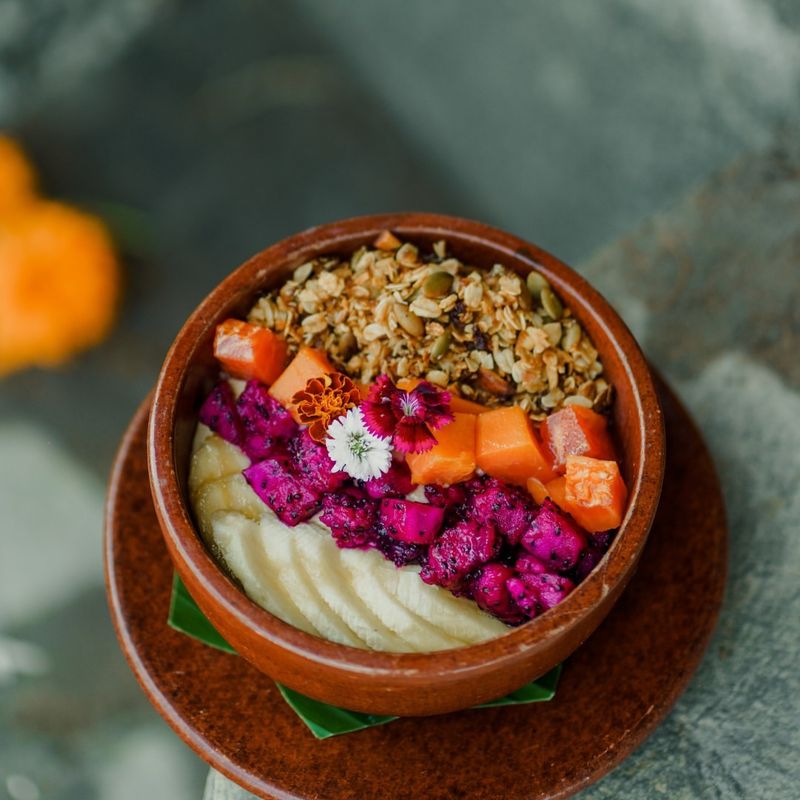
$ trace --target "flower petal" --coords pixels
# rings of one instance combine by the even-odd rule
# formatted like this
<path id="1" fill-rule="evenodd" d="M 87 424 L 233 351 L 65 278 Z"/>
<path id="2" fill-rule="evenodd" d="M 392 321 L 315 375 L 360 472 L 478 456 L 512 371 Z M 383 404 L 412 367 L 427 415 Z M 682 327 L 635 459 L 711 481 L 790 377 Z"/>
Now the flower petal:
<path id="1" fill-rule="evenodd" d="M 397 450 L 407 453 L 418 453 L 428 451 L 438 442 L 425 424 L 407 417 L 398 423 L 393 438 L 393 443 Z"/>

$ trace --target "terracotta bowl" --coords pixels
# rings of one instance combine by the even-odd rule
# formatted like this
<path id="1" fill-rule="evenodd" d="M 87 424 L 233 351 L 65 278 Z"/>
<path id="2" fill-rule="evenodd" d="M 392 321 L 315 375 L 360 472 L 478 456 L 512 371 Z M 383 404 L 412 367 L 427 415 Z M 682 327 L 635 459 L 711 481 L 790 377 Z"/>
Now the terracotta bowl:
<path id="1" fill-rule="evenodd" d="M 379 714 L 426 715 L 459 710 L 513 691 L 563 661 L 591 634 L 609 612 L 635 570 L 657 508 L 664 469 L 664 434 L 662 416 L 648 366 L 632 335 L 613 309 L 586 281 L 553 256 L 523 240 L 483 224 L 452 217 L 412 213 L 357 218 L 313 228 L 267 248 L 234 271 L 199 306 L 180 331 L 165 360 L 155 392 L 149 425 L 148 456 L 152 494 L 163 534 L 175 567 L 201 609 L 237 652 L 270 677 L 310 697 L 358 711 Z M 281 283 L 297 265 L 325 253 L 349 254 L 386 228 L 426 249 L 443 237 L 452 253 L 467 263 L 488 268 L 499 262 L 524 274 L 534 268 L 540 270 L 592 337 L 615 389 L 614 421 L 623 456 L 623 473 L 630 491 L 628 510 L 620 530 L 603 561 L 565 601 L 542 616 L 483 644 L 427 654 L 393 654 L 352 648 L 315 637 L 290 626 L 252 602 L 215 562 L 196 530 L 187 501 L 187 477 L 191 444 L 199 406 L 218 373 L 211 351 L 215 326 L 226 317 L 244 315 L 258 294 Z"/>

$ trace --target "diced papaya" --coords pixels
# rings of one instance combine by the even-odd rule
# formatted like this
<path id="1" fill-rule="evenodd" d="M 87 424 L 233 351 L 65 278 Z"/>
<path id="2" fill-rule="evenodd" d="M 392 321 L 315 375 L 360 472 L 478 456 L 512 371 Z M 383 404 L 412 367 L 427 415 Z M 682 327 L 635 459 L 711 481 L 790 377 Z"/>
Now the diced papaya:
<path id="1" fill-rule="evenodd" d="M 487 411 L 487 407 L 461 397 L 450 391 L 451 396 L 450 405 L 450 409 L 455 413 L 481 414 Z M 411 391 L 424 379 L 418 378 L 405 378 L 397 381 L 396 385 L 401 389 L 405 391 Z"/>
<path id="2" fill-rule="evenodd" d="M 576 405 L 570 405 L 548 416 L 542 428 L 543 437 L 553 456 L 556 470 L 563 474 L 567 457 L 571 455 L 582 456 L 606 460 L 614 460 L 616 456 L 612 440 L 608 431 L 606 418 L 590 409 Z"/>
<path id="3" fill-rule="evenodd" d="M 566 481 L 565 477 L 561 476 L 550 481 L 546 485 L 546 494 L 558 507 L 564 511 L 568 511 L 566 504 L 566 494 L 565 485 Z"/>
<path id="4" fill-rule="evenodd" d="M 325 374 L 337 371 L 322 351 L 303 346 L 298 352 L 294 358 L 275 381 L 269 390 L 269 394 L 290 411 L 295 420 L 299 421 L 291 398 L 298 392 L 305 389 L 307 382 L 311 379 L 321 377 Z"/>
<path id="5" fill-rule="evenodd" d="M 508 406 L 489 410 L 477 416 L 477 442 L 476 457 L 477 465 L 491 476 L 513 483 L 525 486 L 528 478 L 534 477 L 546 483 L 555 477 L 548 454 L 536 435 L 531 420 L 520 406 Z"/>
<path id="6" fill-rule="evenodd" d="M 623 518 L 627 496 L 627 490 L 617 463 L 613 461 L 570 455 L 566 461 L 564 510 L 571 514 L 578 523 L 589 532 L 601 532 L 619 527 Z"/>
<path id="7" fill-rule="evenodd" d="M 477 415 L 455 412 L 453 422 L 432 432 L 438 442 L 430 451 L 407 454 L 406 461 L 411 471 L 411 479 L 413 483 L 450 485 L 466 480 L 472 476 L 476 467 L 475 452 Z"/>
<path id="8" fill-rule="evenodd" d="M 527 479 L 526 486 L 528 491 L 531 495 L 536 503 L 540 506 L 549 495 L 547 487 L 542 481 L 537 478 L 532 477 Z"/>
<path id="9" fill-rule="evenodd" d="M 285 339 L 267 328 L 231 318 L 219 324 L 216 328 L 214 342 L 214 355 L 228 373 L 235 378 L 248 379 L 255 379 L 267 385 L 272 384 L 281 374 L 286 366 L 287 352 L 287 344 Z"/>

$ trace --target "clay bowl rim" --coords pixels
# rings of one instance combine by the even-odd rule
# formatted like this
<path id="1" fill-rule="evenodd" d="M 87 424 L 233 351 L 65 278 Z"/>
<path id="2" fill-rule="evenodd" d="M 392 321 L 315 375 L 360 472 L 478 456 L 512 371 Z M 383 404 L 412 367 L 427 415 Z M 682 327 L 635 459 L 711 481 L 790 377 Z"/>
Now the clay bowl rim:
<path id="1" fill-rule="evenodd" d="M 217 285 L 196 308 L 179 331 L 165 359 L 154 393 L 148 428 L 148 468 L 154 504 L 174 563 L 180 574 L 185 570 L 202 584 L 218 609 L 252 631 L 269 647 L 284 650 L 324 668 L 332 668 L 367 678 L 408 677 L 410 687 L 422 678 L 444 681 L 454 673 L 485 672 L 540 650 L 550 640 L 568 635 L 619 582 L 628 580 L 644 546 L 659 502 L 664 469 L 665 441 L 663 417 L 647 362 L 629 329 L 605 299 L 586 280 L 554 256 L 535 245 L 489 225 L 457 217 L 411 212 L 357 217 L 313 227 L 279 241 L 245 261 Z M 626 516 L 602 563 L 560 604 L 543 615 L 484 642 L 459 648 L 422 653 L 394 653 L 362 649 L 336 643 L 304 632 L 284 622 L 249 599 L 215 562 L 195 527 L 177 476 L 173 437 L 178 393 L 184 388 L 189 363 L 196 356 L 200 342 L 240 290 L 241 276 L 252 273 L 252 298 L 313 255 L 353 250 L 353 240 L 374 236 L 386 228 L 411 241 L 421 234 L 488 249 L 512 262 L 522 260 L 542 273 L 570 306 L 575 304 L 567 297 L 573 294 L 583 307 L 581 317 L 590 315 L 614 348 L 633 391 L 637 427 L 641 430 L 640 467 L 630 486 Z M 609 351 L 596 342 L 601 357 Z"/>

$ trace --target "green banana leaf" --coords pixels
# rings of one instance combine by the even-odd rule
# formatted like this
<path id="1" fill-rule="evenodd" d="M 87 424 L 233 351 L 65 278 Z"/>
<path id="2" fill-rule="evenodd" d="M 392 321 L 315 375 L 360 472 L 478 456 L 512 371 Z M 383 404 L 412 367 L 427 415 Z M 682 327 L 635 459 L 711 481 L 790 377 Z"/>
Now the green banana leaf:
<path id="1" fill-rule="evenodd" d="M 310 730 L 316 738 L 323 739 L 336 735 L 348 733 L 391 722 L 397 717 L 365 714 L 351 711 L 311 699 L 280 684 L 276 684 L 284 699 Z M 168 624 L 174 629 L 206 644 L 229 653 L 236 654 L 234 650 L 217 631 L 199 608 L 176 573 L 173 582 Z M 560 664 L 548 673 L 507 696 L 473 707 L 480 708 L 522 704 L 547 701 L 554 697 L 561 670 Z"/>

